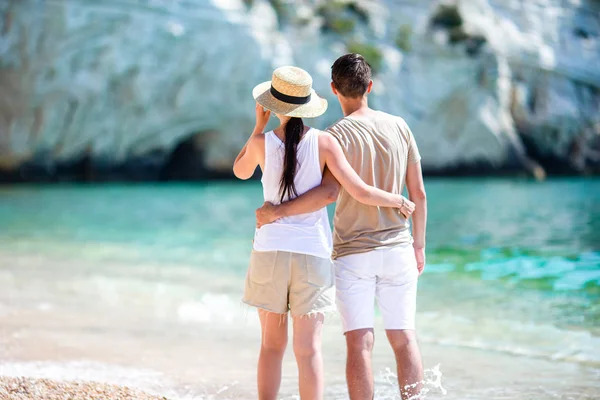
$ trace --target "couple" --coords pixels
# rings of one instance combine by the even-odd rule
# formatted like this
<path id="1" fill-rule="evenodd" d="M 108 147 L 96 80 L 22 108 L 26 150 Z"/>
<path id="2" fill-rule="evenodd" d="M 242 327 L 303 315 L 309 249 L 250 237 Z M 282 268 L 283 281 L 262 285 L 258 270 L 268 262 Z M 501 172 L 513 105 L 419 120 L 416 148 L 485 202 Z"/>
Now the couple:
<path id="1" fill-rule="evenodd" d="M 255 129 L 234 163 L 234 174 L 241 179 L 249 179 L 259 165 L 263 173 L 262 181 L 265 205 L 257 211 L 257 227 L 242 301 L 258 308 L 262 332 L 262 339 L 258 365 L 258 396 L 260 400 L 276 399 L 280 385 L 282 361 L 288 339 L 288 310 L 293 319 L 293 348 L 298 367 L 300 397 L 304 400 L 322 399 L 324 390 L 321 348 L 321 335 L 325 314 L 338 308 L 347 344 L 346 379 L 351 400 L 372 400 L 374 393 L 371 357 L 374 340 L 374 302 L 377 298 L 388 338 L 395 355 L 401 396 L 405 399 L 417 396 L 421 388 L 422 366 L 415 334 L 415 321 L 417 280 L 424 267 L 426 204 L 419 154 L 412 133 L 403 119 L 368 108 L 367 97 L 372 88 L 371 67 L 359 54 L 346 54 L 332 65 L 332 89 L 339 101 L 345 117 L 323 132 L 304 125 L 302 118 L 317 117 L 325 112 L 328 103 L 314 92 L 310 75 L 298 67 L 283 67 L 275 70 L 271 81 L 258 85 L 252 93 L 257 102 Z M 326 207 L 337 200 L 333 240 Z M 280 119 L 280 126 L 264 134 L 271 111 Z M 410 200 L 400 195 L 406 182 Z M 407 218 L 413 216 L 412 236 Z"/>

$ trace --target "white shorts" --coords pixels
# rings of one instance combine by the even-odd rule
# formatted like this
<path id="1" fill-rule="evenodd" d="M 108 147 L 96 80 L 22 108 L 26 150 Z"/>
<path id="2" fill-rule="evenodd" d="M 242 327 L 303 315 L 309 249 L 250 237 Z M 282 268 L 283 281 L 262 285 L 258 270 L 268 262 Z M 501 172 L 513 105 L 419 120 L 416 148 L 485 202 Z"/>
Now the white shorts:
<path id="1" fill-rule="evenodd" d="M 417 291 L 418 273 L 416 260 L 412 244 L 393 247 L 379 249 L 364 253 L 348 255 L 335 260 L 336 286 L 336 298 L 337 306 L 341 316 L 344 332 L 374 327 L 374 302 L 376 297 L 386 330 L 406 330 L 415 328 L 416 299 Z"/>

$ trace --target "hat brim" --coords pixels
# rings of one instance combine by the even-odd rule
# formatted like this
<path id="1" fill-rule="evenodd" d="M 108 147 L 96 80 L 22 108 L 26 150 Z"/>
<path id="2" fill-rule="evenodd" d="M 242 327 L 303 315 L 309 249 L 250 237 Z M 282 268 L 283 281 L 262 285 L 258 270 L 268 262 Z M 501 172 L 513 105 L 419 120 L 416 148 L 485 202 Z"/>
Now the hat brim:
<path id="1" fill-rule="evenodd" d="M 305 104 L 290 104 L 277 99 L 270 93 L 271 81 L 267 81 L 256 86 L 253 90 L 253 96 L 256 101 L 268 110 L 277 114 L 291 117 L 308 118 L 313 118 L 324 114 L 328 106 L 327 100 L 318 96 L 314 89 L 311 89 L 311 98 L 309 102 Z"/>

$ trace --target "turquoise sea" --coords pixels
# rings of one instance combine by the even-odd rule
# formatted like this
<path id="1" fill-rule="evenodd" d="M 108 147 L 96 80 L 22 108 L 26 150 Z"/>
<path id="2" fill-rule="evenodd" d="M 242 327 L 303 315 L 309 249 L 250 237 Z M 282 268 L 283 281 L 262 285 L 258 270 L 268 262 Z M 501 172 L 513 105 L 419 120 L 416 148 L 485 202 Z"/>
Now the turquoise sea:
<path id="1" fill-rule="evenodd" d="M 0 375 L 27 375 L 69 379 L 89 379 L 134 385 L 178 399 L 255 399 L 254 371 L 259 342 L 256 312 L 239 304 L 253 234 L 254 211 L 262 202 L 259 182 L 232 183 L 22 186 L 0 186 Z M 469 399 L 600 399 L 600 179 L 567 178 L 538 182 L 516 179 L 426 179 L 429 207 L 427 265 L 419 283 L 418 332 L 428 373 L 427 398 Z M 344 346 L 338 319 L 334 316 L 327 321 L 324 343 L 328 399 L 346 399 L 343 371 Z M 396 398 L 393 357 L 378 326 L 374 360 L 378 399 Z M 286 356 L 281 398 L 296 398 L 294 357 Z"/>

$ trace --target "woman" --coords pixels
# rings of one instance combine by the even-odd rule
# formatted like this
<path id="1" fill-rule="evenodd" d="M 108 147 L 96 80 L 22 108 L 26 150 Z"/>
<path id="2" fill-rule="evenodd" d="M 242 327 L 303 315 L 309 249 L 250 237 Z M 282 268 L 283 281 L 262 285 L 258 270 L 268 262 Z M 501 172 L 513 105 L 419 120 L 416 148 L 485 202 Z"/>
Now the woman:
<path id="1" fill-rule="evenodd" d="M 245 303 L 258 308 L 262 332 L 262 342 L 258 365 L 258 396 L 260 400 L 276 399 L 281 379 L 281 364 L 287 343 L 288 329 L 286 314 L 289 310 L 293 318 L 293 347 L 299 372 L 299 389 L 301 399 L 323 399 L 323 380 L 321 350 L 321 333 L 325 313 L 335 309 L 334 276 L 331 259 L 332 239 L 327 210 L 324 208 L 316 212 L 284 218 L 256 230 L 243 299 Z M 359 201 L 369 205 L 400 208 L 403 213 L 410 214 L 415 206 L 401 195 L 388 193 L 366 185 L 349 165 L 339 145 L 331 135 L 305 126 L 301 118 L 317 117 L 325 112 L 328 103 L 312 90 L 312 79 L 308 73 L 297 67 L 282 67 L 274 71 L 272 80 L 256 86 L 252 93 L 257 102 L 255 129 L 234 163 L 234 174 L 241 179 L 248 179 L 253 175 L 257 166 L 261 167 L 264 200 L 277 204 L 294 198 L 321 184 L 325 166 L 349 193 Z M 272 111 L 280 119 L 280 126 L 272 131 L 262 134 Z"/>

